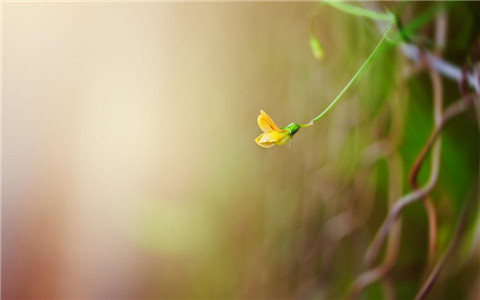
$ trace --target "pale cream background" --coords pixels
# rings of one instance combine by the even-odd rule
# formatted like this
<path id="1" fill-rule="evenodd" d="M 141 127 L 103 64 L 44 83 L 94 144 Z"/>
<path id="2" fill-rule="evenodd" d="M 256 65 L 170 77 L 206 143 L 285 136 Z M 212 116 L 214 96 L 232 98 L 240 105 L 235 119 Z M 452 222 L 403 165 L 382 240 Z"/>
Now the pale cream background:
<path id="1" fill-rule="evenodd" d="M 259 109 L 265 109 L 281 125 L 307 121 L 322 109 L 339 89 L 325 90 L 323 76 L 336 67 L 333 63 L 315 61 L 308 46 L 310 19 L 314 3 L 29 3 L 4 3 L 2 19 L 3 47 L 3 137 L 2 278 L 3 292 L 7 297 L 80 298 L 230 297 L 247 293 L 261 282 L 245 276 L 251 273 L 264 278 L 264 268 L 255 257 L 255 248 L 267 235 L 269 207 L 287 215 L 276 223 L 281 231 L 288 226 L 293 205 L 290 199 L 279 208 L 264 199 L 295 198 L 295 193 L 285 185 L 312 160 L 323 142 L 309 139 L 322 130 L 312 130 L 295 138 L 295 143 L 267 153 L 252 141 L 259 133 L 256 121 Z M 341 46 L 331 42 L 326 52 L 334 53 Z M 340 86 L 349 75 L 337 77 Z M 302 147 L 313 150 L 300 155 Z M 304 193 L 315 193 L 315 185 Z M 286 287 L 274 287 L 281 294 Z M 340 138 L 331 136 L 332 145 Z M 335 39 L 327 33 L 323 39 Z"/>

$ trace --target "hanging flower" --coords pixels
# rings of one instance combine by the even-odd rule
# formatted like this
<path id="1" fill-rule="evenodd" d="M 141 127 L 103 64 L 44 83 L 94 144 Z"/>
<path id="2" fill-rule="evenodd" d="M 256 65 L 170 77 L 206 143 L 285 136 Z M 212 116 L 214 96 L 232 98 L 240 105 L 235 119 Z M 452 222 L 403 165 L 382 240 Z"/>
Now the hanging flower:
<path id="1" fill-rule="evenodd" d="M 300 125 L 296 123 L 292 123 L 286 127 L 280 128 L 276 125 L 270 117 L 261 109 L 261 114 L 257 117 L 258 124 L 263 133 L 256 138 L 255 140 L 258 145 L 264 148 L 272 148 L 275 144 L 282 145 L 289 141 L 296 132 L 300 129 Z"/>

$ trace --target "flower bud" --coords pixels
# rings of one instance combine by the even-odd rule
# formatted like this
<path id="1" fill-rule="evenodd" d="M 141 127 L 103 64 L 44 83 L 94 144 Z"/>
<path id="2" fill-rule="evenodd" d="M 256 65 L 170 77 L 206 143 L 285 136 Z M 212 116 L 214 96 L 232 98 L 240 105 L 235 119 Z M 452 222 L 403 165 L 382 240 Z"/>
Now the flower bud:
<path id="1" fill-rule="evenodd" d="M 292 123 L 287 126 L 286 126 L 281 129 L 288 130 L 290 135 L 291 136 L 292 136 L 299 130 L 301 126 L 299 124 L 295 123 Z"/>

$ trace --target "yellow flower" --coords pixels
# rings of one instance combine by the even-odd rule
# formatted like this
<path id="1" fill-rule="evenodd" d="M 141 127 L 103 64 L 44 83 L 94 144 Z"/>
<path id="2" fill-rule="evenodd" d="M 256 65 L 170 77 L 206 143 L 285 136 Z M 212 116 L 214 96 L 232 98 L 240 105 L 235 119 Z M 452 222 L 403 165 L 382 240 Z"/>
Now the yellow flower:
<path id="1" fill-rule="evenodd" d="M 263 133 L 256 138 L 255 140 L 258 145 L 264 148 L 268 148 L 272 147 L 276 144 L 278 145 L 282 145 L 289 141 L 293 135 L 300 129 L 300 125 L 293 123 L 283 128 L 279 128 L 267 114 L 261 109 L 261 114 L 257 117 L 258 124 Z"/>

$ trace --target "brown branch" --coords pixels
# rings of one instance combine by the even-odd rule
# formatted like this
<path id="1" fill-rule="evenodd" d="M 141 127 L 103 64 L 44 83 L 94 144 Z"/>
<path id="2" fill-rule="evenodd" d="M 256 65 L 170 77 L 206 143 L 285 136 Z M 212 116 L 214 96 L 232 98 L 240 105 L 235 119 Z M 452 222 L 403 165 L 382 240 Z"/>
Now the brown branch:
<path id="1" fill-rule="evenodd" d="M 387 278 L 384 278 L 382 281 L 382 285 L 384 292 L 385 298 L 383 299 L 390 300 L 394 300 L 395 298 L 395 287 L 391 279 Z"/>
<path id="2" fill-rule="evenodd" d="M 397 219 L 392 229 L 392 233 L 389 238 L 389 244 L 384 262 L 380 265 L 365 272 L 359 276 L 357 278 L 352 285 L 348 294 L 347 299 L 358 299 L 360 292 L 366 287 L 370 284 L 386 276 L 393 266 L 398 256 L 398 252 L 399 248 L 401 232 L 401 220 Z"/>
<path id="3" fill-rule="evenodd" d="M 428 253 L 427 266 L 431 266 L 434 260 L 435 256 L 435 252 L 437 241 L 437 233 L 438 231 L 436 211 L 433 202 L 429 196 L 427 196 L 423 199 L 424 203 L 424 206 L 426 210 L 428 219 L 428 234 L 429 238 L 428 243 Z"/>
<path id="4" fill-rule="evenodd" d="M 384 260 L 380 265 L 369 270 L 358 276 L 349 290 L 348 299 L 357 299 L 361 291 L 370 284 L 386 276 L 393 266 L 397 258 L 400 239 L 401 224 L 399 219 L 392 228 L 387 249 L 387 253 Z M 442 119 L 442 107 L 443 91 L 441 79 L 438 73 L 437 73 L 430 68 L 430 73 L 433 89 L 433 93 L 434 127 L 439 127 Z M 427 212 L 429 227 L 429 266 L 433 260 L 437 237 L 437 219 L 434 205 L 429 197 L 425 197 L 423 202 Z M 427 151 L 422 151 L 419 155 L 415 163 L 412 167 L 409 180 L 413 190 L 418 189 L 417 177 L 420 169 L 426 157 Z M 401 194 L 400 190 L 399 192 L 390 195 L 390 202 Z M 395 173 L 391 171 L 389 178 L 393 178 Z M 389 158 L 390 166 L 394 165 Z M 441 142 L 437 140 L 438 145 Z M 428 62 L 424 63 L 428 66 Z M 391 188 L 394 185 L 390 184 Z"/>
<path id="5" fill-rule="evenodd" d="M 406 43 L 399 46 L 404 56 L 416 63 L 418 63 L 425 59 L 432 68 L 434 70 L 444 76 L 459 83 L 463 77 L 461 68 L 427 51 L 420 49 L 417 45 Z M 478 79 L 480 75 L 478 71 L 477 70 L 468 73 L 466 77 L 466 83 L 479 94 L 480 92 L 480 83 Z M 366 1 L 363 5 L 377 12 L 382 12 L 381 7 L 375 1 Z M 382 21 L 376 20 L 375 22 L 378 29 L 382 32 L 384 31 L 384 27 Z M 443 24 L 439 25 L 443 27 Z M 425 55 L 425 58 L 421 57 Z"/>
<path id="6" fill-rule="evenodd" d="M 391 234 L 389 238 L 387 250 L 384 261 L 380 265 L 365 272 L 358 276 L 351 286 L 347 294 L 347 299 L 357 299 L 359 296 L 361 291 L 367 287 L 370 284 L 385 277 L 393 267 L 398 256 L 401 234 L 401 221 L 399 218 L 393 226 Z M 390 194 L 391 203 L 401 192 L 401 188 L 396 185 L 392 184 L 392 182 L 401 182 L 402 166 L 398 154 L 389 159 L 390 172 L 389 176 Z M 398 178 L 393 179 L 397 174 Z M 386 298 L 392 298 L 391 296 Z"/>
<path id="7" fill-rule="evenodd" d="M 391 231 L 387 249 L 387 253 L 382 264 L 365 272 L 357 277 L 350 289 L 348 295 L 348 299 L 357 299 L 361 291 L 370 284 L 386 276 L 393 266 L 397 258 L 400 239 L 401 225 L 400 220 L 397 220 Z M 432 202 L 429 197 L 424 197 L 424 204 L 428 215 L 429 227 L 429 266 L 433 259 L 437 236 L 437 221 L 435 209 Z M 441 79 L 437 72 L 431 71 L 430 72 L 433 87 L 434 113 L 435 127 L 439 127 L 441 122 L 442 114 L 442 104 L 443 92 Z M 427 152 L 422 150 L 411 170 L 409 180 L 413 190 L 418 188 L 417 178 L 418 172 L 425 159 Z M 390 181 L 398 172 L 392 170 L 393 163 L 390 158 Z M 401 191 L 397 191 L 389 196 L 390 202 L 400 195 Z M 390 182 L 390 191 L 393 186 Z M 441 143 L 438 139 L 436 143 Z"/>
<path id="8" fill-rule="evenodd" d="M 437 219 L 434 205 L 430 197 L 427 196 L 423 198 L 423 203 L 427 213 L 429 234 L 428 251 L 428 261 L 427 265 L 430 266 L 434 259 L 437 237 Z M 441 79 L 438 73 L 431 69 L 429 73 L 430 75 L 433 87 L 434 119 L 434 124 L 435 128 L 440 127 L 442 120 L 442 107 L 443 91 Z M 427 155 L 428 151 L 426 148 L 423 148 L 412 167 L 409 176 L 409 182 L 412 190 L 418 189 L 418 175 L 422 165 Z M 440 143 L 440 139 L 437 139 L 436 143 Z"/>
<path id="9" fill-rule="evenodd" d="M 464 205 L 458 223 L 454 236 L 451 241 L 447 249 L 441 259 L 437 263 L 418 293 L 415 298 L 416 300 L 420 300 L 424 299 L 435 283 L 440 273 L 446 262 L 453 254 L 460 240 L 462 234 L 465 229 L 468 217 L 469 208 L 473 201 L 471 196 Z M 476 111 L 477 122 L 480 132 L 480 98 L 473 99 L 475 105 Z M 479 168 L 480 171 L 480 165 Z"/>
<path id="10" fill-rule="evenodd" d="M 445 264 L 448 260 L 453 254 L 456 248 L 465 229 L 467 223 L 469 212 L 469 208 L 473 202 L 474 197 L 470 197 L 464 205 L 461 213 L 455 233 L 447 249 L 442 257 L 438 262 L 434 268 L 418 293 L 415 298 L 415 300 L 419 300 L 424 299 L 433 286 L 437 279 L 441 271 Z"/>
<path id="11" fill-rule="evenodd" d="M 410 193 L 402 197 L 395 203 L 373 241 L 368 248 L 364 258 L 366 265 L 371 265 L 377 256 L 393 224 L 405 207 L 414 202 L 427 196 L 434 188 L 438 179 L 440 151 L 439 145 L 437 142 L 433 150 L 431 173 L 430 178 L 427 183 L 422 188 L 416 189 Z M 465 111 L 467 107 L 473 102 L 473 96 L 468 96 L 467 98 L 458 100 L 449 106 L 445 111 L 440 123 L 439 124 L 432 133 L 422 151 L 428 153 L 431 148 L 445 126 L 452 118 Z"/>

